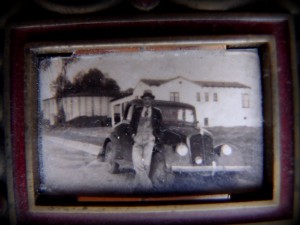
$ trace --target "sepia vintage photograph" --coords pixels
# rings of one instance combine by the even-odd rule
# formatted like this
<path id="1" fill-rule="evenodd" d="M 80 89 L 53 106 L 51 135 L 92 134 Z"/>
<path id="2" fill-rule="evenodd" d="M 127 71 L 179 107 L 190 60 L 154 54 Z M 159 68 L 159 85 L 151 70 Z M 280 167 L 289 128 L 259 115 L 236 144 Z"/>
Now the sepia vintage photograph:
<path id="1" fill-rule="evenodd" d="M 39 146 L 38 150 L 39 162 L 39 192 L 47 194 L 105 195 L 166 194 L 205 194 L 250 192 L 261 188 L 263 181 L 263 164 L 264 160 L 261 67 L 258 48 L 244 48 L 230 49 L 223 45 L 213 45 L 199 44 L 192 47 L 166 45 L 162 44 L 155 47 L 129 47 L 111 46 L 91 51 L 77 51 L 70 55 L 46 56 L 41 57 L 38 64 L 39 98 Z"/>

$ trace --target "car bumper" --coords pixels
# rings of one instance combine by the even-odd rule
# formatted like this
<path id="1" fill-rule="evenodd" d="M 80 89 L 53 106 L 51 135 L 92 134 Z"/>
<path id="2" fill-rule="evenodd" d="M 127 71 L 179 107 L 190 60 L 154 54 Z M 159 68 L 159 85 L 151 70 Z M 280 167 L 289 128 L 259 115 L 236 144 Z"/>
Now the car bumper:
<path id="1" fill-rule="evenodd" d="M 253 168 L 250 166 L 173 166 L 175 165 L 171 166 L 171 170 L 174 172 L 213 172 L 211 173 L 220 172 L 238 172 L 249 171 Z"/>

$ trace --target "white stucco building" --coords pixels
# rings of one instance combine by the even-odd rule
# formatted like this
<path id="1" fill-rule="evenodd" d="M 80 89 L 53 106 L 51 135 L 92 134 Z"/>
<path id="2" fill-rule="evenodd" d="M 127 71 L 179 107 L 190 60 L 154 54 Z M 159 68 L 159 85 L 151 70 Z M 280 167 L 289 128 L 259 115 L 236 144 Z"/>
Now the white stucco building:
<path id="1" fill-rule="evenodd" d="M 237 82 L 195 81 L 189 80 L 183 77 L 176 77 L 171 79 L 159 80 L 155 79 L 142 79 L 136 86 L 133 91 L 132 95 L 120 99 L 112 100 L 111 105 L 111 112 L 120 114 L 121 118 L 124 109 L 127 102 L 141 96 L 146 89 L 151 89 L 157 100 L 167 100 L 188 103 L 195 106 L 197 114 L 197 119 L 201 126 L 207 127 L 210 126 L 223 126 L 227 127 L 234 126 L 260 126 L 262 121 L 260 102 L 253 95 L 251 87 Z M 112 118 L 113 122 L 114 125 L 114 118 Z"/>

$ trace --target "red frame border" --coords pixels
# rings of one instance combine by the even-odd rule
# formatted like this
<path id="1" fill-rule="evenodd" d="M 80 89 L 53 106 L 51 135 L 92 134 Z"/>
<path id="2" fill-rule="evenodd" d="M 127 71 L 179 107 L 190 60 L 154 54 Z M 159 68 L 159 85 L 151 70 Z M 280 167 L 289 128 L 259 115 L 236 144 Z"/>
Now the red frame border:
<path id="1" fill-rule="evenodd" d="M 289 16 L 263 16 L 259 17 L 253 16 L 214 16 L 207 16 L 181 16 L 107 20 L 62 23 L 58 22 L 46 23 L 42 25 L 22 25 L 12 26 L 9 32 L 9 53 L 10 57 L 8 71 L 9 80 L 10 110 L 11 145 L 13 190 L 16 220 L 18 224 L 92 224 L 104 223 L 111 224 L 119 222 L 123 222 L 131 224 L 169 222 L 190 224 L 195 223 L 210 223 L 217 224 L 247 222 L 265 221 L 288 218 L 292 217 L 294 197 L 293 193 L 294 181 L 294 174 L 289 171 L 294 171 L 294 104 L 291 48 L 292 40 Z M 115 39 L 117 37 L 127 38 L 139 36 L 145 36 L 149 38 L 159 36 L 232 35 L 272 35 L 276 42 L 277 62 L 281 69 L 277 68 L 278 76 L 278 90 L 280 113 L 280 152 L 281 167 L 280 198 L 279 205 L 261 208 L 257 207 L 244 209 L 226 210 L 216 210 L 204 212 L 195 212 L 133 213 L 107 213 L 95 213 L 33 212 L 29 211 L 26 172 L 25 143 L 25 112 L 24 97 L 25 45 L 31 42 L 40 42 L 65 43 L 69 37 L 78 42 L 89 40 L 93 33 L 93 40 L 102 37 Z"/>

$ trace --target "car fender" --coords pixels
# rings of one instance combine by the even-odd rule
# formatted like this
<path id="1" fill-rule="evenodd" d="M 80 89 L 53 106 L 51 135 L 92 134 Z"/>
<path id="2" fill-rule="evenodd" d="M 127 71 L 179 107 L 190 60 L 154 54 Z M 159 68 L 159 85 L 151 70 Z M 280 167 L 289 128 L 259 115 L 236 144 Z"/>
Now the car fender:
<path id="1" fill-rule="evenodd" d="M 225 148 L 229 146 L 228 144 L 222 144 L 220 145 L 219 145 L 214 148 L 214 152 L 216 153 L 216 165 L 221 166 L 246 166 L 245 163 L 245 161 L 241 151 L 235 146 L 230 144 L 231 152 L 230 154 L 226 153 L 226 154 L 222 151 L 222 147 L 226 147 Z"/>
<path id="2" fill-rule="evenodd" d="M 184 166 L 191 165 L 190 154 L 190 152 L 186 153 L 188 154 L 184 156 L 180 156 L 175 150 L 176 146 L 166 145 L 164 145 L 164 156 L 167 168 L 170 169 L 173 165 L 177 165 Z"/>

